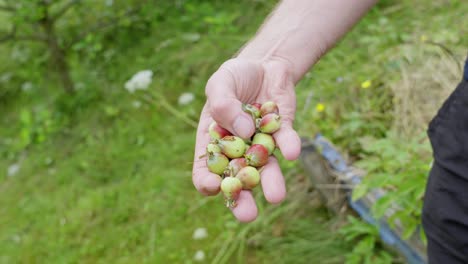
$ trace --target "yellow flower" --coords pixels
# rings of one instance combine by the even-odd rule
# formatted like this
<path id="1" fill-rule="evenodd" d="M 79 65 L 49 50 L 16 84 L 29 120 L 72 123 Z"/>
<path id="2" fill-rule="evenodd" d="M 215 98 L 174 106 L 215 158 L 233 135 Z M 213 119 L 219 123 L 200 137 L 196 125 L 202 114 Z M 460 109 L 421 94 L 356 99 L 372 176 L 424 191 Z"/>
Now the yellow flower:
<path id="1" fill-rule="evenodd" d="M 372 83 L 371 80 L 367 80 L 361 83 L 361 88 L 366 89 L 370 87 Z"/>
<path id="2" fill-rule="evenodd" d="M 421 43 L 422 42 L 426 42 L 428 39 L 426 35 L 421 35 L 420 38 Z"/>
<path id="3" fill-rule="evenodd" d="M 320 113 L 324 111 L 325 109 L 325 105 L 321 103 L 318 103 L 315 108 L 316 108 L 316 111 Z"/>

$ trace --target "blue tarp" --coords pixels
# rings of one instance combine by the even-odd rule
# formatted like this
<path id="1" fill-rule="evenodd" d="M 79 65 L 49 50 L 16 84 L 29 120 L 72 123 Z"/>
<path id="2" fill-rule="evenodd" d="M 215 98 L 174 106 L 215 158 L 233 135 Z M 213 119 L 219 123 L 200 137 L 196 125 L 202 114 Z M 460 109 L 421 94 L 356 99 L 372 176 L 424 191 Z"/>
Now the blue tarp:
<path id="1" fill-rule="evenodd" d="M 426 262 L 424 256 L 422 256 L 391 229 L 387 223 L 375 219 L 372 215 L 368 206 L 360 199 L 353 202 L 351 198 L 352 194 L 352 189 L 347 194 L 347 200 L 350 207 L 358 213 L 362 219 L 371 224 L 379 227 L 379 231 L 381 239 L 384 243 L 394 248 L 402 254 L 410 264 L 425 264 Z M 345 160 L 336 148 L 326 138 L 319 134 L 317 134 L 314 140 L 314 143 L 324 158 L 328 162 L 332 169 L 340 173 L 348 175 L 352 184 L 358 184 L 361 180 L 360 176 L 349 174 L 352 173 Z"/>

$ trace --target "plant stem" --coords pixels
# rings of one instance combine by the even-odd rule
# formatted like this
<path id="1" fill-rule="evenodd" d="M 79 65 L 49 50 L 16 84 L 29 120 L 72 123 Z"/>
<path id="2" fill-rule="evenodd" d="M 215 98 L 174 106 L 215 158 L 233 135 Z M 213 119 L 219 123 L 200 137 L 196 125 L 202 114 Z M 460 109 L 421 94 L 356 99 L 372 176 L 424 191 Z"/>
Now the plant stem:
<path id="1" fill-rule="evenodd" d="M 198 123 L 185 115 L 185 114 L 178 110 L 170 104 L 164 96 L 159 93 L 150 93 L 150 95 L 149 96 L 145 96 L 145 98 L 150 104 L 155 105 L 159 105 L 172 114 L 183 121 L 187 124 L 195 128 L 199 127 L 198 126 Z"/>
<path id="2" fill-rule="evenodd" d="M 65 51 L 61 48 L 57 37 L 55 31 L 55 21 L 51 19 L 48 13 L 48 5 L 44 4 L 45 12 L 44 18 L 39 21 L 40 26 L 42 27 L 46 36 L 46 42 L 54 64 L 56 70 L 59 75 L 61 81 L 64 89 L 67 93 L 72 94 L 74 93 L 74 85 L 72 80 L 70 74 L 69 66 L 66 60 L 66 55 Z"/>

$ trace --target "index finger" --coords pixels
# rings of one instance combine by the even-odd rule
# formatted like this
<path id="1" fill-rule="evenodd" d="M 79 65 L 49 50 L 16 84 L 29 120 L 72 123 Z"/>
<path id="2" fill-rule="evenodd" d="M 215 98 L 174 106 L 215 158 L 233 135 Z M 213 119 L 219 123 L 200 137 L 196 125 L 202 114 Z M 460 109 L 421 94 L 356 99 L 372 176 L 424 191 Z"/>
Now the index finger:
<path id="1" fill-rule="evenodd" d="M 196 187 L 198 191 L 205 195 L 215 195 L 220 191 L 221 178 L 220 176 L 209 171 L 206 165 L 207 157 L 202 155 L 206 154 L 206 146 L 209 144 L 210 138 L 208 131 L 209 126 L 213 120 L 210 115 L 208 109 L 207 105 L 205 105 L 202 111 L 199 124 L 197 130 L 195 149 L 192 178 L 194 186 Z"/>

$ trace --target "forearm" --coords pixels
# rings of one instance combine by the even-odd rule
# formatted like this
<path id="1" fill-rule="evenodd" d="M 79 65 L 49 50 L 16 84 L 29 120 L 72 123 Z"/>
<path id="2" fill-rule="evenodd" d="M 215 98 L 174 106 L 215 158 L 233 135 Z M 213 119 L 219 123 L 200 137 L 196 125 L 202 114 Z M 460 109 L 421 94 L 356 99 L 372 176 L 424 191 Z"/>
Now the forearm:
<path id="1" fill-rule="evenodd" d="M 312 65 L 317 62 L 322 55 L 328 50 L 360 19 L 377 0 L 283 0 L 276 9 L 270 16 L 254 38 L 246 45 L 238 55 L 238 57 L 251 59 L 256 58 L 264 60 L 278 60 L 288 62 L 295 83 L 299 81 Z"/>

